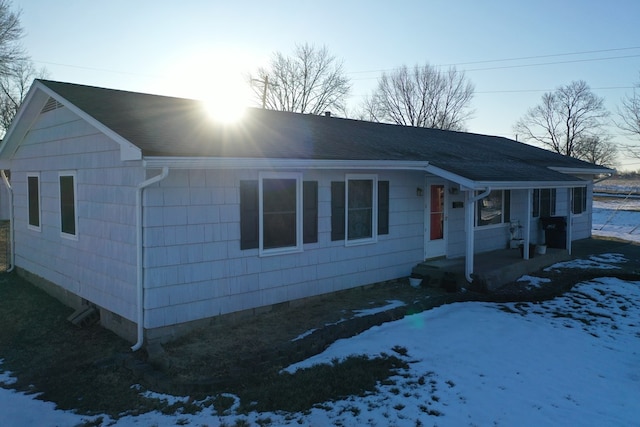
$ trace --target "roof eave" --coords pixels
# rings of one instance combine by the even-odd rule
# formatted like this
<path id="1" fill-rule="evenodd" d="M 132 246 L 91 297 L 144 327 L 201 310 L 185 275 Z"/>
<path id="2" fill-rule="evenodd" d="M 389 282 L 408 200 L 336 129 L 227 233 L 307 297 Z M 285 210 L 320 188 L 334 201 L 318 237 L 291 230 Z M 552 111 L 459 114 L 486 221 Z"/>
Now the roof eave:
<path id="1" fill-rule="evenodd" d="M 461 176 L 430 164 L 425 170 L 430 173 L 458 184 L 461 189 L 473 191 L 482 190 L 487 188 L 498 189 L 523 189 L 546 188 L 560 188 L 581 187 L 585 186 L 587 182 L 579 179 L 567 181 L 566 180 L 558 181 L 475 181 Z"/>
<path id="2" fill-rule="evenodd" d="M 368 160 L 337 160 L 303 159 L 263 158 L 235 158 L 213 157 L 172 157 L 151 156 L 143 158 L 143 167 L 148 168 L 155 168 L 168 167 L 174 169 L 245 169 L 249 168 L 272 169 L 346 169 L 369 170 L 406 170 L 425 171 L 430 163 L 423 161 Z"/>
<path id="3" fill-rule="evenodd" d="M 617 170 L 603 167 L 585 168 L 559 167 L 549 166 L 549 169 L 559 172 L 567 174 L 576 175 L 576 174 L 581 175 L 590 175 L 611 174 L 615 174 Z"/>

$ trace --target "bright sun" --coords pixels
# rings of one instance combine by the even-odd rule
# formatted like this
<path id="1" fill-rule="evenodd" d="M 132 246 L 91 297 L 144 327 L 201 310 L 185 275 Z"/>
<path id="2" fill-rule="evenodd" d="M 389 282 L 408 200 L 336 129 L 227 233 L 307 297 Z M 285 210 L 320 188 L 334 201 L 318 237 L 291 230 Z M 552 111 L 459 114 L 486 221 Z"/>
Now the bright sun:
<path id="1" fill-rule="evenodd" d="M 225 76 L 217 77 L 217 81 L 211 83 L 209 87 L 203 88 L 203 93 L 200 98 L 203 102 L 204 107 L 213 120 L 227 123 L 231 123 L 241 119 L 249 103 L 249 95 L 247 85 L 241 80 L 241 76 L 230 76 Z"/>
<path id="2" fill-rule="evenodd" d="M 248 59 L 237 53 L 226 49 L 206 50 L 200 48 L 193 51 L 174 62 L 170 75 L 172 91 L 177 96 L 201 100 L 205 109 L 214 121 L 226 123 L 231 123 L 241 119 L 247 107 L 252 104 L 252 93 L 247 81 L 247 76 L 252 67 Z"/>

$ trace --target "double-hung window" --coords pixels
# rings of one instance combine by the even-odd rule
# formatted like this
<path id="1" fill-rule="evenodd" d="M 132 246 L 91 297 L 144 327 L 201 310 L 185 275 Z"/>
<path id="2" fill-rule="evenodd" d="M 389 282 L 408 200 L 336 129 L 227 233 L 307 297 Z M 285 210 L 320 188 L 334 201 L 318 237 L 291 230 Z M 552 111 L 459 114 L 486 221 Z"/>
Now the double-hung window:
<path id="1" fill-rule="evenodd" d="M 533 189 L 533 199 L 532 204 L 533 210 L 532 215 L 534 218 L 541 217 L 548 217 L 556 215 L 556 189 Z"/>
<path id="2" fill-rule="evenodd" d="M 277 251 L 300 250 L 302 245 L 302 187 L 300 174 L 276 174 L 266 173 L 260 175 L 259 194 L 260 249 L 265 253 L 272 250 Z"/>
<path id="3" fill-rule="evenodd" d="M 332 229 L 331 240 L 345 240 L 346 245 L 376 242 L 378 235 L 389 234 L 389 181 L 379 181 L 376 175 L 348 174 L 345 181 L 335 181 L 331 183 L 331 221 Z"/>
<path id="4" fill-rule="evenodd" d="M 477 202 L 476 223 L 477 226 L 499 225 L 510 221 L 510 190 L 492 190 L 487 197 L 481 199 Z"/>
<path id="5" fill-rule="evenodd" d="M 264 172 L 259 174 L 259 181 L 240 181 L 240 209 L 241 249 L 259 248 L 261 255 L 266 255 L 301 251 L 303 243 L 310 243 L 317 242 L 317 181 L 302 181 L 302 173 L 293 173 Z"/>
<path id="6" fill-rule="evenodd" d="M 587 201 L 586 192 L 586 187 L 575 187 L 572 191 L 572 214 L 580 214 L 586 211 L 586 199 Z"/>
<path id="7" fill-rule="evenodd" d="M 61 234 L 65 237 L 76 238 L 77 234 L 76 184 L 76 178 L 75 173 L 72 172 L 68 173 L 59 173 L 59 180 L 60 212 L 60 218 Z"/>
<path id="8" fill-rule="evenodd" d="M 41 218 L 40 195 L 40 176 L 36 173 L 27 173 L 28 211 L 28 228 L 38 231 L 41 231 Z"/>

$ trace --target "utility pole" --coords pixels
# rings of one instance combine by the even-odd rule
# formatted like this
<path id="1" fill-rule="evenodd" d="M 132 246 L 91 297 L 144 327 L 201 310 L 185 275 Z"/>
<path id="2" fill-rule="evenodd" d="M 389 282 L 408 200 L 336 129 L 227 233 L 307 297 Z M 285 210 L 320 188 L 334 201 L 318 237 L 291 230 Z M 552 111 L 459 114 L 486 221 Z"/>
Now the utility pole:
<path id="1" fill-rule="evenodd" d="M 268 82 L 268 76 L 265 76 L 263 91 L 262 102 L 262 108 L 265 109 L 266 103 L 266 98 Z"/>
<path id="2" fill-rule="evenodd" d="M 257 79 L 253 78 L 250 80 L 253 82 L 258 82 L 263 84 L 262 103 L 262 107 L 264 110 L 266 106 L 266 102 L 267 88 L 269 83 L 268 76 L 265 76 L 264 80 Z"/>

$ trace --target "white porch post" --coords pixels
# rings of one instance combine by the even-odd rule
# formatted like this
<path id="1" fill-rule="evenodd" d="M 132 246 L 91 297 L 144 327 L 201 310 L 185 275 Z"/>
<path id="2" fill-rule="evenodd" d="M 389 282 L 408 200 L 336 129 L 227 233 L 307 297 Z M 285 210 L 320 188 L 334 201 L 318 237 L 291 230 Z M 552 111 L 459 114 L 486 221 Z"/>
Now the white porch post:
<path id="1" fill-rule="evenodd" d="M 474 223 L 475 201 L 474 192 L 471 190 L 466 191 L 465 214 L 465 234 L 466 238 L 465 269 L 465 277 L 468 282 L 471 283 L 474 266 Z"/>
<path id="2" fill-rule="evenodd" d="M 532 202 L 532 196 L 533 190 L 528 188 L 527 192 L 526 215 L 524 223 L 524 249 L 523 253 L 526 260 L 530 259 L 530 238 L 531 222 Z"/>

